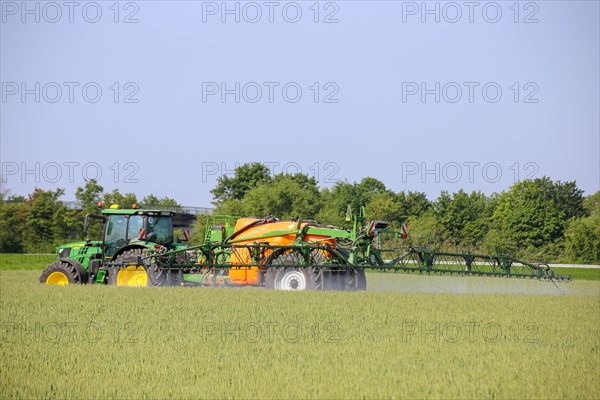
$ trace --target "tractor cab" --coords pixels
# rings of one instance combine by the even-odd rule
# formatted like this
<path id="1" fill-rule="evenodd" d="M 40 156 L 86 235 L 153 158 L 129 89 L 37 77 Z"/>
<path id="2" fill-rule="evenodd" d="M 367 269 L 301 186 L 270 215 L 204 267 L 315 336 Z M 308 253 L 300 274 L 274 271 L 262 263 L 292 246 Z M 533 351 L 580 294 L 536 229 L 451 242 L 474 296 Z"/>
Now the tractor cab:
<path id="1" fill-rule="evenodd" d="M 110 258 L 114 257 L 118 250 L 128 245 L 136 244 L 145 245 L 151 243 L 169 247 L 173 242 L 173 218 L 174 213 L 171 211 L 156 211 L 129 209 L 128 210 L 114 209 L 106 209 L 101 212 L 105 219 L 104 232 L 105 257 Z"/>

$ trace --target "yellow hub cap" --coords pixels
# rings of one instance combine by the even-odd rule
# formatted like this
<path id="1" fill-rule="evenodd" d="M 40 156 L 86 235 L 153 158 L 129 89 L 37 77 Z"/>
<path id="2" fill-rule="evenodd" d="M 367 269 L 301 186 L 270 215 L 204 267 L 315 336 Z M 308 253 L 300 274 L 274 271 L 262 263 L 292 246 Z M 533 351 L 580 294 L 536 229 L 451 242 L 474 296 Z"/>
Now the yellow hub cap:
<path id="1" fill-rule="evenodd" d="M 69 284 L 68 277 L 62 272 L 54 272 L 50 274 L 46 280 L 46 284 L 49 285 L 67 285 Z"/>
<path id="2" fill-rule="evenodd" d="M 142 287 L 148 286 L 148 277 L 146 272 L 144 268 L 140 266 L 138 267 L 131 265 L 132 266 L 127 266 L 119 270 L 117 276 L 117 286 Z"/>

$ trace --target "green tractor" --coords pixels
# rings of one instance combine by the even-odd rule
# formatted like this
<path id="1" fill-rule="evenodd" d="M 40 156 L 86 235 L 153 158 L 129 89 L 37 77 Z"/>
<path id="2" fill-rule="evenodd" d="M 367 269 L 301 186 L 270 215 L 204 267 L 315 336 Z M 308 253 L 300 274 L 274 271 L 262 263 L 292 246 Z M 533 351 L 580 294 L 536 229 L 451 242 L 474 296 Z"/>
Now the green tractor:
<path id="1" fill-rule="evenodd" d="M 166 281 L 166 274 L 162 271 L 142 267 L 140 261 L 142 255 L 145 250 L 164 252 L 171 250 L 181 250 L 187 248 L 186 244 L 175 242 L 173 235 L 173 211 L 130 209 L 120 209 L 116 204 L 107 209 L 102 209 L 101 215 L 87 214 L 85 219 L 83 232 L 87 232 L 91 220 L 100 220 L 104 224 L 102 240 L 89 240 L 64 244 L 56 248 L 58 260 L 46 267 L 40 277 L 40 282 L 51 285 L 62 285 L 96 283 L 123 286 L 160 286 Z"/>

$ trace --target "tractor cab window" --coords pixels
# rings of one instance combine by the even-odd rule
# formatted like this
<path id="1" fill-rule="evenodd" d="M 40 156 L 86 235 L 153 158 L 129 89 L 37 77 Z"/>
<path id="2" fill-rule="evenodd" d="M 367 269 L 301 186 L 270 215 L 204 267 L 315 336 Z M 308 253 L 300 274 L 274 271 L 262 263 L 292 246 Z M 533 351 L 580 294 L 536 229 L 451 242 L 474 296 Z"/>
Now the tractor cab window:
<path id="1" fill-rule="evenodd" d="M 147 233 L 147 238 L 150 240 L 159 244 L 169 244 L 173 242 L 172 233 L 173 232 L 172 219 L 169 217 L 158 217 L 148 216 Z"/>
<path id="2" fill-rule="evenodd" d="M 122 215 L 109 215 L 106 225 L 105 237 L 106 249 L 106 256 L 113 256 L 118 248 L 119 248 L 126 244 L 127 222 L 127 218 Z"/>
<path id="3" fill-rule="evenodd" d="M 143 216 L 139 215 L 133 215 L 129 217 L 128 233 L 127 238 L 129 242 L 136 239 L 140 237 L 141 232 L 143 228 Z"/>

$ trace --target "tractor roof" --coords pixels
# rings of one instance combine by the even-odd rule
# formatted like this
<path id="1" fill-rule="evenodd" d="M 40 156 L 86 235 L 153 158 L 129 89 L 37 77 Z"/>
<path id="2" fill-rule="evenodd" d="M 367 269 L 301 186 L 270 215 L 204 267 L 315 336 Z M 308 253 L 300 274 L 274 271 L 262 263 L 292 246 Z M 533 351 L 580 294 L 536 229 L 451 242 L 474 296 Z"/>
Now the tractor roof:
<path id="1" fill-rule="evenodd" d="M 100 212 L 105 215 L 141 215 L 160 216 L 158 215 L 167 216 L 172 216 L 176 213 L 172 211 L 160 210 L 156 210 L 134 209 L 118 209 L 104 209 Z"/>

